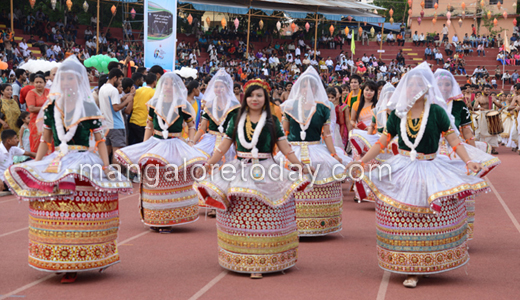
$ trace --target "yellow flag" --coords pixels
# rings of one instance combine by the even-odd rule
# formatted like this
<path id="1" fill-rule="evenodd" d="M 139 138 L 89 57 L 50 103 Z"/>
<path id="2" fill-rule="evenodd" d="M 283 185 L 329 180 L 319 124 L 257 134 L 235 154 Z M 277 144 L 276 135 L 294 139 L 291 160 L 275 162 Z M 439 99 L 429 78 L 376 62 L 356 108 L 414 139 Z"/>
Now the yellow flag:
<path id="1" fill-rule="evenodd" d="M 504 31 L 504 47 L 505 51 L 510 52 L 510 44 L 509 40 L 507 36 L 507 31 Z"/>
<path id="2" fill-rule="evenodd" d="M 355 44 L 354 33 L 352 33 L 351 38 L 351 51 L 354 56 L 355 53 Z"/>

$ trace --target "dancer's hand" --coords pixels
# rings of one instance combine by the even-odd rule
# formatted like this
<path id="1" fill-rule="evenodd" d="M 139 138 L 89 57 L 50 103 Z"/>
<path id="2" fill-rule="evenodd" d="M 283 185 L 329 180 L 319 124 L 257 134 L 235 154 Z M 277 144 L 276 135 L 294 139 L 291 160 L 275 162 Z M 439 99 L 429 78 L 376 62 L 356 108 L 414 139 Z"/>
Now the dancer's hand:
<path id="1" fill-rule="evenodd" d="M 477 173 L 481 170 L 487 171 L 489 169 L 482 167 L 482 165 L 480 163 L 470 162 L 467 163 L 467 168 L 471 171 L 475 173 Z"/>
<path id="2" fill-rule="evenodd" d="M 315 168 L 313 166 L 309 165 L 304 165 L 303 168 L 303 174 L 308 174 L 313 173 L 315 172 Z"/>
<path id="3" fill-rule="evenodd" d="M 195 172 L 195 176 L 196 178 L 200 178 L 203 176 L 201 175 L 207 174 L 208 170 L 209 170 L 210 166 L 209 164 L 204 164 L 201 168 L 197 168 Z M 205 172 L 203 172 L 203 170 L 204 168 Z"/>
<path id="4" fill-rule="evenodd" d="M 103 170 L 108 179 L 111 180 L 111 181 L 116 179 L 116 172 L 113 170 L 109 168 L 107 168 Z"/>

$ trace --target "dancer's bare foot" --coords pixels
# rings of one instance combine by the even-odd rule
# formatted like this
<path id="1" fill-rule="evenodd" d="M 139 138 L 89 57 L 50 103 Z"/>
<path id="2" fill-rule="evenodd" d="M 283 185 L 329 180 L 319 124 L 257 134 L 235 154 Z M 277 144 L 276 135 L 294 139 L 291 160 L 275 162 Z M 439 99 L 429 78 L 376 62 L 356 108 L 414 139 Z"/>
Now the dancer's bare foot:
<path id="1" fill-rule="evenodd" d="M 414 275 L 408 275 L 407 279 L 403 282 L 403 285 L 406 287 L 411 288 L 415 288 L 417 285 L 419 278 L 418 280 L 418 276 Z"/>
<path id="2" fill-rule="evenodd" d="M 65 273 L 61 280 L 61 283 L 74 283 L 76 281 L 77 277 L 77 273 L 75 272 L 73 273 Z"/>
<path id="3" fill-rule="evenodd" d="M 212 217 L 212 218 L 216 217 L 216 211 L 215 209 L 211 209 L 208 213 L 208 215 L 207 213 L 208 217 Z"/>
<path id="4" fill-rule="evenodd" d="M 261 273 L 252 273 L 250 277 L 252 279 L 262 279 L 263 277 Z"/>

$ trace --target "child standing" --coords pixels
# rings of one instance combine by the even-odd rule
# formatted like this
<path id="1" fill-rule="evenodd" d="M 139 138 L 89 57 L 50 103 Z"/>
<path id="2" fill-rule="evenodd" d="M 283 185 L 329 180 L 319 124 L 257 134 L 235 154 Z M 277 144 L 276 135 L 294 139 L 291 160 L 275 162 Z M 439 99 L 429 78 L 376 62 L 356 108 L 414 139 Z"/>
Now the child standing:
<path id="1" fill-rule="evenodd" d="M 19 141 L 18 148 L 19 148 L 25 151 L 26 149 L 30 151 L 30 132 L 29 127 L 30 117 L 30 113 L 24 110 L 20 115 L 17 121 L 16 126 L 20 128 L 19 133 Z M 15 156 L 13 159 L 14 163 L 21 163 L 31 158 L 24 155 L 22 156 Z"/>

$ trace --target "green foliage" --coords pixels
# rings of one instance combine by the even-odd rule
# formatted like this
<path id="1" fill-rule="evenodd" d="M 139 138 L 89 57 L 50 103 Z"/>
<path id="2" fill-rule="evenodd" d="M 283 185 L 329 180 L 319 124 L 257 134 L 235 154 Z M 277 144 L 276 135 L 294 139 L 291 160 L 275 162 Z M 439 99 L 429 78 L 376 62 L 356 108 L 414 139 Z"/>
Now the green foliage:
<path id="1" fill-rule="evenodd" d="M 489 20 L 487 17 L 487 11 L 484 11 L 483 13 L 483 17 L 481 18 L 481 22 L 479 25 L 485 27 L 483 28 L 487 28 L 489 33 L 492 35 L 496 35 L 500 33 L 504 30 L 502 27 L 496 28 L 498 27 L 495 27 L 493 22 L 495 17 L 496 18 L 499 19 L 501 16 L 501 14 L 491 15 L 491 17 Z"/>
<path id="2" fill-rule="evenodd" d="M 387 8 L 387 11 L 378 11 L 380 15 L 385 17 L 387 22 L 389 22 L 390 18 L 388 11 L 392 8 L 394 12 L 393 17 L 395 23 L 399 23 L 402 21 L 406 22 L 408 16 L 408 12 L 409 6 L 408 8 L 407 0 L 374 0 L 374 5 L 381 7 Z"/>

